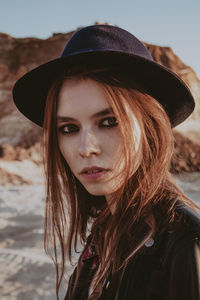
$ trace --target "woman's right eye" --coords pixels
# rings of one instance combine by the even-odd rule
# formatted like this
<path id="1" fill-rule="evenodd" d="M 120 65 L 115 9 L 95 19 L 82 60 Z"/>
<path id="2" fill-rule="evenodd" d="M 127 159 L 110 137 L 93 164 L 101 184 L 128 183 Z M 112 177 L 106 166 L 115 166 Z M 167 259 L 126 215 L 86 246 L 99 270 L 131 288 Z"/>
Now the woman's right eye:
<path id="1" fill-rule="evenodd" d="M 65 125 L 64 125 L 60 127 L 59 128 L 60 133 L 65 134 L 73 134 L 74 132 L 78 132 L 79 130 L 79 128 L 75 125 L 71 124 L 67 124 Z"/>

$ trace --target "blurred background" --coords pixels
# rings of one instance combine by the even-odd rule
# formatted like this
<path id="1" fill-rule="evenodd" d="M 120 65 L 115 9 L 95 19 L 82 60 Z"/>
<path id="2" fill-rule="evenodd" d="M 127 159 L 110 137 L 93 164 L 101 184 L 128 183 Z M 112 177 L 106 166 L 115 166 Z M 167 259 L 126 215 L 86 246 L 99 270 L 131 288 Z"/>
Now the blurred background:
<path id="1" fill-rule="evenodd" d="M 200 203 L 200 73 L 200 41 L 199 37 L 200 27 L 200 4 L 199 0 L 186 1 L 172 0 L 165 1 L 155 0 L 150 1 L 88 0 L 83 1 L 79 0 L 71 1 L 65 0 L 0 0 L 0 264 L 1 268 L 0 281 L 0 300 L 11 300 L 20 299 L 31 300 L 44 299 L 51 300 L 55 299 L 55 270 L 49 257 L 43 251 L 44 181 L 42 160 L 40 150 L 41 129 L 23 117 L 16 109 L 12 101 L 12 88 L 16 80 L 28 71 L 47 61 L 59 57 L 66 42 L 76 30 L 81 27 L 98 23 L 106 23 L 119 26 L 129 31 L 139 38 L 148 48 L 155 60 L 169 68 L 180 76 L 190 88 L 194 96 L 196 104 L 195 110 L 189 119 L 174 130 L 175 142 L 175 150 L 171 165 L 171 170 L 177 183 L 196 203 Z M 67 287 L 64 283 L 61 293 L 61 300 Z"/>

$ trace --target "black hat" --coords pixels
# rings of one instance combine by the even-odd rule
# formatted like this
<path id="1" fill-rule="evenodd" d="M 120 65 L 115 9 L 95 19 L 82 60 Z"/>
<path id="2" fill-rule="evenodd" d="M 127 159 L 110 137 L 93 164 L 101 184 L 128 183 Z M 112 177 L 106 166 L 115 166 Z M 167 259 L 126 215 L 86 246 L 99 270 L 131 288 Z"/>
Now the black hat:
<path id="1" fill-rule="evenodd" d="M 67 43 L 61 56 L 58 58 L 41 65 L 27 73 L 16 82 L 13 89 L 13 95 L 14 101 L 18 109 L 22 113 L 29 119 L 40 126 L 43 124 L 45 103 L 48 92 L 51 85 L 61 72 L 73 65 L 79 64 L 81 60 L 87 62 L 94 61 L 109 64 L 121 65 L 130 77 L 136 78 L 148 91 L 153 97 L 163 105 L 170 119 L 173 128 L 182 122 L 193 112 L 195 104 L 193 97 L 190 91 L 184 82 L 174 73 L 165 67 L 155 62 L 146 47 L 133 35 L 127 31 L 115 26 L 105 25 L 94 25 L 83 28 L 75 33 Z"/>

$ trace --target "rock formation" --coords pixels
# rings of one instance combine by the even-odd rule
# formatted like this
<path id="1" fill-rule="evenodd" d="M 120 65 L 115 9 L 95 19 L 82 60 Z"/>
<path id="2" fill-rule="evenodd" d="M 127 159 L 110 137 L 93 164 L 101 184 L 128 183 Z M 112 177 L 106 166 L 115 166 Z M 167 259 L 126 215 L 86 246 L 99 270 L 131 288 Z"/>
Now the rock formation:
<path id="1" fill-rule="evenodd" d="M 12 159 L 20 160 L 20 156 L 26 158 L 31 156 L 29 150 L 23 152 L 22 148 L 29 148 L 40 140 L 41 132 L 41 128 L 30 121 L 17 111 L 12 101 L 12 88 L 16 80 L 25 73 L 41 64 L 60 56 L 66 42 L 74 32 L 70 32 L 65 34 L 58 33 L 44 40 L 36 38 L 16 38 L 0 32 L 0 157 L 13 157 Z M 200 81 L 193 70 L 182 62 L 174 53 L 170 47 L 163 47 L 149 44 L 145 44 L 156 61 L 169 68 L 180 76 L 190 88 L 194 96 L 196 103 L 196 109 L 188 120 L 176 128 L 175 136 L 178 140 L 177 144 L 186 147 L 190 142 L 181 135 L 176 132 L 177 130 L 191 139 L 196 143 L 200 145 Z M 193 144 L 196 152 L 200 152 L 200 146 Z M 177 167 L 177 169 L 190 169 L 186 163 L 187 167 Z M 194 170 L 199 170 L 197 164 Z M 186 142 L 180 143 L 181 140 Z M 176 147 L 176 153 L 178 148 Z M 35 154 L 37 151 L 33 151 Z M 188 155 L 184 154 L 188 158 Z"/>
<path id="2" fill-rule="evenodd" d="M 182 62 L 178 56 L 176 56 L 171 47 L 164 47 L 146 44 L 147 47 L 156 61 L 172 70 L 175 73 L 188 85 L 194 97 L 196 105 L 195 109 L 191 116 L 183 123 L 176 127 L 176 131 L 178 131 L 185 136 L 190 138 L 191 140 L 200 145 L 200 81 L 193 69 Z"/>
<path id="3" fill-rule="evenodd" d="M 175 145 L 174 152 L 171 163 L 171 169 L 172 173 L 195 172 L 200 172 L 200 145 L 191 141 L 189 138 L 185 137 L 180 133 L 178 132 L 174 132 L 175 140 Z"/>
<path id="4" fill-rule="evenodd" d="M 19 145 L 24 147 L 28 147 L 35 143 L 38 139 L 41 131 L 40 128 L 24 118 L 16 109 L 12 101 L 12 96 L 11 92 L 14 82 L 25 73 L 41 64 L 58 57 L 61 53 L 67 40 L 70 38 L 73 32 L 62 34 L 58 33 L 45 40 L 34 38 L 15 38 L 6 34 L 0 34 L 0 145 L 4 144 Z M 196 127 L 200 119 L 200 110 L 199 106 L 200 100 L 200 81 L 193 70 L 187 66 L 176 56 L 171 48 L 146 44 L 149 50 L 156 61 L 166 66 L 176 73 L 189 85 L 196 100 L 196 107 L 195 111 L 189 119 L 196 122 Z M 185 123 L 182 132 L 187 131 Z M 190 131 L 194 129 L 193 127 Z"/>

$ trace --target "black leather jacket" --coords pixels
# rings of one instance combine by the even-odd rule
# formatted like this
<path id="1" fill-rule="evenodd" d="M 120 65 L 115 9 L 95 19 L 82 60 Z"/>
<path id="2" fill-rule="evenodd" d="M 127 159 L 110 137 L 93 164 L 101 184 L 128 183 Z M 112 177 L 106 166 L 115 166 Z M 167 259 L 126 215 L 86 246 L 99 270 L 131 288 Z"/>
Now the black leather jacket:
<path id="1" fill-rule="evenodd" d="M 178 300 L 200 300 L 200 216 L 191 209 L 182 204 L 177 207 L 183 216 L 181 223 L 177 230 L 170 232 L 167 230 L 162 234 L 159 240 L 155 240 L 153 245 L 148 247 L 144 246 L 138 254 L 126 267 L 123 271 L 114 275 L 104 286 L 103 293 L 99 300 Z M 83 261 L 80 256 L 78 264 L 69 281 L 68 289 L 65 300 L 87 300 L 89 282 L 92 276 L 91 267 L 95 259 L 95 253 L 90 253 L 90 257 Z"/>

